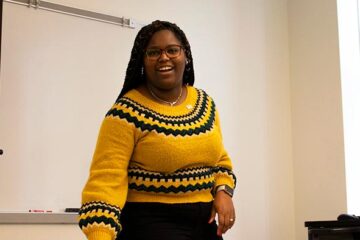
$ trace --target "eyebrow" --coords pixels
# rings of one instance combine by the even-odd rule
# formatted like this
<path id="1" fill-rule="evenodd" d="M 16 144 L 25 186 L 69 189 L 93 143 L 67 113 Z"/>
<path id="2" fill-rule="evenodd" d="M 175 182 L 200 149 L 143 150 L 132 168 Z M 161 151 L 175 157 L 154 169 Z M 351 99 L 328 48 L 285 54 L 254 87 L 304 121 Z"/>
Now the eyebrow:
<path id="1" fill-rule="evenodd" d="M 150 46 L 145 49 L 149 49 L 152 48 L 161 49 L 165 49 L 163 48 L 162 48 L 157 45 L 152 45 L 154 46 Z M 170 44 L 165 47 L 166 48 L 173 46 L 181 46 L 182 48 L 182 45 L 180 44 Z"/>

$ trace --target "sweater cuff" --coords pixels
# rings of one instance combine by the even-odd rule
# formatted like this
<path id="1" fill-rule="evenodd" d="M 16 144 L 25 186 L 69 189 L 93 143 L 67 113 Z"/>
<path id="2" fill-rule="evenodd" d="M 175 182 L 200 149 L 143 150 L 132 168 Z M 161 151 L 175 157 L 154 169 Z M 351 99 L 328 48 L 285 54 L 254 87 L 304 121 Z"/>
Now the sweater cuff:
<path id="1" fill-rule="evenodd" d="M 232 179 L 227 176 L 220 176 L 222 175 L 214 177 L 216 178 L 216 179 L 214 187 L 215 190 L 217 186 L 223 185 L 227 185 L 233 189 L 235 189 L 235 184 L 233 180 L 234 179 Z"/>
<path id="2" fill-rule="evenodd" d="M 217 186 L 222 185 L 227 185 L 234 189 L 235 189 L 236 185 L 236 178 L 232 171 L 228 169 L 220 167 L 219 167 L 214 170 L 214 177 L 215 179 L 214 190 Z"/>
<path id="3" fill-rule="evenodd" d="M 79 225 L 82 230 L 89 240 L 114 240 L 119 232 L 121 231 L 120 217 L 121 211 L 119 207 L 102 202 L 87 202 L 82 205 L 79 212 Z"/>
<path id="4" fill-rule="evenodd" d="M 93 231 L 87 234 L 87 236 L 88 240 L 113 240 L 112 235 L 109 233 L 105 231 L 97 230 L 98 231 Z"/>

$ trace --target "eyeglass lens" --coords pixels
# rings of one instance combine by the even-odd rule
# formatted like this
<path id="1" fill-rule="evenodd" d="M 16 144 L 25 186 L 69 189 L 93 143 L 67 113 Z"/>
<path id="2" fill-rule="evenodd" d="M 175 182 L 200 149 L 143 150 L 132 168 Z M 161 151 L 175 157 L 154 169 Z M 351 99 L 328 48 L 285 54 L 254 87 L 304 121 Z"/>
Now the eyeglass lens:
<path id="1" fill-rule="evenodd" d="M 170 58 L 174 58 L 180 55 L 181 50 L 181 46 L 173 45 L 171 46 L 169 46 L 164 49 L 156 48 L 150 48 L 146 50 L 146 56 L 151 59 L 155 59 L 159 58 L 163 51 L 164 51 L 166 55 Z"/>

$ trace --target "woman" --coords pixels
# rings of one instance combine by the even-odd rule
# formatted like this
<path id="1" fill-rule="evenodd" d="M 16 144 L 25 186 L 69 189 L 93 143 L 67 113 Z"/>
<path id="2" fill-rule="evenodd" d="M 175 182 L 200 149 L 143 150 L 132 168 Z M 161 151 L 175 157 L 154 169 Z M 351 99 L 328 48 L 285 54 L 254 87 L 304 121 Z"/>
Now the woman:
<path id="1" fill-rule="evenodd" d="M 193 63 L 189 44 L 183 31 L 174 24 L 162 21 L 155 21 L 140 30 L 135 40 L 130 59 L 123 88 L 115 104 L 107 114 L 102 124 L 90 171 L 90 176 L 83 191 L 79 225 L 90 240 L 120 239 L 133 240 L 147 239 L 162 240 L 197 240 L 222 239 L 221 235 L 233 226 L 235 219 L 235 213 L 231 197 L 236 181 L 230 160 L 223 146 L 218 116 L 213 100 L 203 91 L 192 87 L 194 80 Z M 213 221 L 217 213 L 219 226 Z"/>

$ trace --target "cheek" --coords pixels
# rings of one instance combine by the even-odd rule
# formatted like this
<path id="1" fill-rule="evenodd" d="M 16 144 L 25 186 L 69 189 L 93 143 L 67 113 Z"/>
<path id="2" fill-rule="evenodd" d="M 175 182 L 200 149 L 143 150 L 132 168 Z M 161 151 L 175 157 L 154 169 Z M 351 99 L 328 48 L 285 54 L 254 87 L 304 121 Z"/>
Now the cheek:
<path id="1" fill-rule="evenodd" d="M 144 73 L 147 74 L 148 74 L 154 71 L 154 66 L 152 64 L 145 62 L 144 63 Z"/>
<path id="2" fill-rule="evenodd" d="M 179 70 L 183 72 L 185 69 L 185 64 L 186 66 L 185 61 L 185 59 L 182 60 L 177 63 L 177 65 Z"/>

